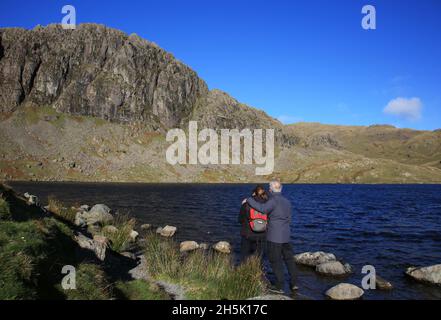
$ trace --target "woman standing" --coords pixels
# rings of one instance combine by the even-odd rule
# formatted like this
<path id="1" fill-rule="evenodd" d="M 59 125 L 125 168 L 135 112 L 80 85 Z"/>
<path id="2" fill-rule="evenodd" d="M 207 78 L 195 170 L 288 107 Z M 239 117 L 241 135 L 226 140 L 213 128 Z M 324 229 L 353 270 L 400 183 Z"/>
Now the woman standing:
<path id="1" fill-rule="evenodd" d="M 245 202 L 241 207 L 238 220 L 242 224 L 241 233 L 241 261 L 243 261 L 249 256 L 253 254 L 263 255 L 265 246 L 266 236 L 266 232 L 267 216 L 250 207 L 248 203 Z M 265 203 L 268 199 L 268 196 L 265 190 L 262 186 L 257 186 L 253 191 L 252 196 L 255 200 L 261 203 Z"/>

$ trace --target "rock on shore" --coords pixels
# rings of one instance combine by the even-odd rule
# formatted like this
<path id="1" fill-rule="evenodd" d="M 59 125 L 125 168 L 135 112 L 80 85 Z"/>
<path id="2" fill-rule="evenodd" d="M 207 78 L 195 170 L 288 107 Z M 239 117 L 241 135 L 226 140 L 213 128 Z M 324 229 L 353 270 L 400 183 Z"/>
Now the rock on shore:
<path id="1" fill-rule="evenodd" d="M 195 250 L 199 248 L 199 244 L 197 242 L 193 241 L 184 241 L 180 243 L 180 252 L 186 252 Z"/>
<path id="2" fill-rule="evenodd" d="M 162 236 L 167 237 L 171 237 L 176 233 L 177 229 L 176 227 L 167 225 L 165 227 L 161 228 L 162 227 L 157 228 L 156 233 L 160 234 Z"/>
<path id="3" fill-rule="evenodd" d="M 213 249 L 221 253 L 223 253 L 227 254 L 231 253 L 231 246 L 228 242 L 224 241 L 218 241 L 213 247 Z"/>
<path id="4" fill-rule="evenodd" d="M 110 208 L 103 204 L 96 204 L 88 211 L 82 213 L 82 218 L 86 221 L 87 225 L 92 225 L 98 223 L 109 223 L 113 221 L 113 216 L 111 212 Z"/>

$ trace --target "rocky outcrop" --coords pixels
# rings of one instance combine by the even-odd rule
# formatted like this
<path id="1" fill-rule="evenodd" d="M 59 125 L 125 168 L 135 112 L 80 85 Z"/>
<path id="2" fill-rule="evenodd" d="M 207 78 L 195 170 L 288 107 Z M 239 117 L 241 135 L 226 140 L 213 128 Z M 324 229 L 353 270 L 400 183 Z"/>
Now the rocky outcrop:
<path id="1" fill-rule="evenodd" d="M 81 248 L 86 249 L 92 251 L 99 260 L 104 261 L 106 257 L 106 250 L 108 247 L 109 243 L 107 238 L 103 236 L 100 236 L 96 235 L 91 239 L 80 233 L 74 237 L 75 240 Z"/>
<path id="2" fill-rule="evenodd" d="M 125 122 L 141 122 L 152 130 L 165 129 L 185 125 L 192 116 L 210 127 L 239 128 L 269 125 L 265 127 L 281 127 L 281 123 L 261 112 L 239 103 L 225 93 L 215 90 L 210 93 L 206 84 L 193 70 L 153 43 L 143 39 L 135 34 L 128 35 L 118 30 L 95 24 L 79 24 L 75 30 L 65 30 L 56 24 L 45 27 L 37 27 L 32 30 L 13 28 L 0 29 L 1 52 L 0 59 L 0 112 L 7 113 L 15 111 L 23 105 L 42 106 L 51 106 L 58 111 L 75 115 L 88 115 L 112 121 Z"/>
<path id="3" fill-rule="evenodd" d="M 424 282 L 437 285 L 441 285 L 441 264 L 436 264 L 438 265 L 434 265 L 425 267 L 416 268 L 418 267 L 411 267 L 406 270 L 406 274 L 414 279 L 418 281 Z"/>
<path id="4" fill-rule="evenodd" d="M 364 292 L 362 289 L 354 285 L 347 283 L 341 283 L 326 291 L 326 296 L 334 300 L 355 300 L 360 298 L 363 296 Z"/>
<path id="5" fill-rule="evenodd" d="M 133 279 L 138 280 L 149 280 L 148 269 L 147 262 L 144 255 L 140 255 L 139 257 L 138 255 L 139 261 L 138 265 L 134 268 L 128 271 L 129 274 Z"/>
<path id="6" fill-rule="evenodd" d="M 87 225 L 110 223 L 114 219 L 110 208 L 103 204 L 95 204 L 89 211 L 85 212 L 82 214 L 82 218 L 85 220 Z"/>
<path id="7" fill-rule="evenodd" d="M 51 105 L 58 111 L 78 115 L 89 115 L 115 121 L 143 121 L 153 128 L 178 126 L 181 121 L 189 116 L 199 99 L 207 95 L 208 91 L 206 84 L 192 70 L 155 44 L 145 40 L 134 34 L 129 35 L 117 30 L 94 24 L 79 24 L 75 30 L 63 30 L 60 25 L 50 25 L 46 27 L 37 27 L 32 30 L 13 28 L 0 29 L 1 45 L 3 54 L 0 58 L 0 112 L 10 112 L 15 110 L 24 102 L 37 106 Z"/>

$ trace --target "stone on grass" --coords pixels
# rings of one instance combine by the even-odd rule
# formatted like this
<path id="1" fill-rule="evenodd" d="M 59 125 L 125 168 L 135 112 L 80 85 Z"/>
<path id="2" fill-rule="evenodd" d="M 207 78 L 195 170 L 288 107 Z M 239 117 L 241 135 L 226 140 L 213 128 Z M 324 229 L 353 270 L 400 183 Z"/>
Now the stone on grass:
<path id="1" fill-rule="evenodd" d="M 107 233 L 114 233 L 118 232 L 118 228 L 112 225 L 107 225 L 102 228 L 102 232 Z"/>
<path id="2" fill-rule="evenodd" d="M 184 241 L 180 243 L 180 252 L 186 252 L 195 250 L 199 248 L 199 244 L 197 242 L 193 241 Z"/>
<path id="3" fill-rule="evenodd" d="M 108 246 L 109 242 L 107 238 L 103 236 L 95 235 L 93 239 L 91 239 L 80 233 L 74 237 L 76 241 L 81 248 L 93 251 L 96 256 L 99 260 L 104 261 L 106 256 L 106 250 Z"/>
<path id="4" fill-rule="evenodd" d="M 111 212 L 110 208 L 103 204 L 96 204 L 87 212 L 83 212 L 83 217 L 88 225 L 98 223 L 103 224 L 112 222 L 114 218 Z"/>
<path id="5" fill-rule="evenodd" d="M 84 227 L 86 226 L 86 222 L 84 218 L 82 217 L 82 213 L 80 212 L 76 212 L 75 219 L 74 218 L 74 223 L 75 225 L 80 227 Z"/>
<path id="6" fill-rule="evenodd" d="M 139 235 L 139 233 L 137 231 L 133 230 L 131 230 L 130 235 L 130 237 L 132 241 L 136 241 Z"/>
<path id="7" fill-rule="evenodd" d="M 224 241 L 218 241 L 213 247 L 213 249 L 219 252 L 227 254 L 231 253 L 231 246 L 228 242 Z"/>
<path id="8" fill-rule="evenodd" d="M 141 230 L 147 230 L 151 229 L 152 225 L 151 227 L 151 224 L 142 224 L 140 227 Z"/>

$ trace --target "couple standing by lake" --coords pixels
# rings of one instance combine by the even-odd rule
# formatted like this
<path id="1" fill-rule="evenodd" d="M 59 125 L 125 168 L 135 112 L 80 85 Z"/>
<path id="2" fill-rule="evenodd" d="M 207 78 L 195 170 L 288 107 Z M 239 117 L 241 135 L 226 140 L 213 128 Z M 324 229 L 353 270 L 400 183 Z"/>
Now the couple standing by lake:
<path id="1" fill-rule="evenodd" d="M 241 232 L 241 256 L 242 260 L 246 259 L 249 255 L 253 254 L 266 255 L 275 276 L 275 284 L 271 287 L 271 291 L 277 293 L 283 293 L 285 279 L 284 264 L 286 265 L 290 278 L 290 287 L 292 291 L 298 290 L 295 283 L 293 251 L 290 242 L 290 228 L 292 209 L 291 202 L 282 196 L 282 184 L 277 180 L 269 182 L 269 192 L 268 194 L 262 186 L 257 186 L 254 190 L 252 196 L 243 200 L 239 216 L 239 221 L 242 225 Z"/>

